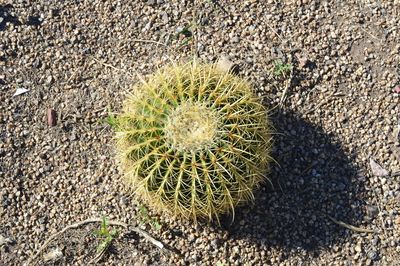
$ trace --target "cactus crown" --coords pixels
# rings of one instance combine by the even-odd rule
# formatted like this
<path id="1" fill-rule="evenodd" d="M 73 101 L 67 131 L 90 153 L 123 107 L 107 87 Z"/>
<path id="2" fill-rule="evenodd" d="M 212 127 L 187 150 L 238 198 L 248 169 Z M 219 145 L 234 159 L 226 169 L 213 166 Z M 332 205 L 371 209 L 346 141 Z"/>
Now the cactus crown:
<path id="1" fill-rule="evenodd" d="M 172 111 L 168 117 L 165 125 L 164 132 L 166 139 L 170 146 L 174 148 L 178 151 L 192 152 L 211 147 L 215 140 L 217 129 L 217 125 L 218 121 L 216 116 L 212 110 L 201 104 L 197 103 L 184 103 L 178 106 Z"/>
<path id="2" fill-rule="evenodd" d="M 118 123 L 116 130 L 118 153 L 128 182 L 138 196 L 156 209 L 170 211 L 175 214 L 190 218 L 205 217 L 211 220 L 226 212 L 233 211 L 234 206 L 254 198 L 252 190 L 265 180 L 265 174 L 268 169 L 269 153 L 271 142 L 271 130 L 267 120 L 265 108 L 252 92 L 249 83 L 231 74 L 218 71 L 214 65 L 201 65 L 195 62 L 182 65 L 176 65 L 162 69 L 147 80 L 133 88 L 133 93 L 125 102 L 123 112 L 117 117 Z"/>

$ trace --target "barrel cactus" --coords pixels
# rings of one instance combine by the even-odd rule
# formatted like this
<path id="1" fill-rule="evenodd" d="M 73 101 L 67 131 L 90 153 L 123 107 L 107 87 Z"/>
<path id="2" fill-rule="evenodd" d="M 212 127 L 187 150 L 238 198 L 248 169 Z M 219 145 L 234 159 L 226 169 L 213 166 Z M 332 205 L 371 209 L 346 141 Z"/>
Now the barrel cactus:
<path id="1" fill-rule="evenodd" d="M 234 206 L 253 199 L 253 190 L 266 179 L 265 175 L 268 171 L 269 155 L 271 144 L 271 128 L 268 122 L 265 108 L 252 92 L 251 87 L 246 81 L 228 72 L 221 72 L 215 65 L 192 62 L 186 64 L 174 65 L 163 68 L 149 78 L 134 86 L 124 105 L 123 110 L 116 118 L 117 153 L 127 181 L 136 196 L 157 210 L 170 212 L 175 215 L 193 219 L 202 218 L 219 221 L 220 214 L 234 211 Z"/>

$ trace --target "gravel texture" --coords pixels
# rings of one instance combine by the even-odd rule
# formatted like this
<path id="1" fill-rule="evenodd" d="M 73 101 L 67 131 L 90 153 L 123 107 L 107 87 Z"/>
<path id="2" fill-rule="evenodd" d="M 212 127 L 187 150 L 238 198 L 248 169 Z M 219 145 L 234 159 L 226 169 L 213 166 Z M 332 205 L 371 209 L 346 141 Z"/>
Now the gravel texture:
<path id="1" fill-rule="evenodd" d="M 291 1 L 254 0 L 242 1 L 171 1 L 163 0 L 129 1 L 71 0 L 59 1 L 1 0 L 0 9 L 0 265 L 23 265 L 50 235 L 70 224 L 87 218 L 103 216 L 132 224 L 137 224 L 174 249 L 173 253 L 164 253 L 135 234 L 123 234 L 115 240 L 98 265 L 397 265 L 400 261 L 400 94 L 396 87 L 400 85 L 400 1 L 320 1 L 303 0 Z M 238 74 L 249 79 L 271 110 L 270 115 L 276 129 L 274 156 L 277 162 L 270 175 L 271 182 L 257 192 L 254 206 L 237 208 L 234 219 L 226 216 L 221 227 L 201 223 L 197 225 L 151 212 L 147 218 L 125 191 L 120 179 L 121 174 L 115 162 L 112 130 L 104 121 L 109 109 L 118 111 L 129 84 L 138 80 L 137 75 L 145 75 L 173 60 L 187 60 L 195 55 L 207 62 L 213 62 L 223 55 L 237 64 Z M 99 225 L 89 225 L 68 232 L 53 242 L 44 253 L 57 248 L 63 253 L 57 261 L 47 261 L 46 265 L 85 265 L 94 255 L 99 239 L 92 234 Z M 273 70 L 276 59 L 293 65 L 291 75 L 273 76 Z M 333 222 L 329 217 L 360 228 L 373 229 L 374 233 L 360 233 Z M 371 159 L 387 170 L 387 174 L 380 175 L 370 169 Z M 30 90 L 14 97 L 17 89 Z M 162 227 L 157 231 L 153 221 L 158 221 Z M 45 264 L 41 255 L 38 265 Z"/>

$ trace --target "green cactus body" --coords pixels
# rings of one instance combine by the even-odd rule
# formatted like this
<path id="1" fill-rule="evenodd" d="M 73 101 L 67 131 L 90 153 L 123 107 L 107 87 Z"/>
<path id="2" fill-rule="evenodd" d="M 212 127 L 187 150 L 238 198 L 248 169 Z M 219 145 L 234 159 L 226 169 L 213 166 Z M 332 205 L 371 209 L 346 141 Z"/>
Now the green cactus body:
<path id="1" fill-rule="evenodd" d="M 118 153 L 127 180 L 136 195 L 158 210 L 169 211 L 176 215 L 195 219 L 201 217 L 218 220 L 219 215 L 233 210 L 236 205 L 253 199 L 253 191 L 265 178 L 268 169 L 269 155 L 271 143 L 271 128 L 267 120 L 266 111 L 260 100 L 252 93 L 250 85 L 242 79 L 231 74 L 218 71 L 214 65 L 202 65 L 195 62 L 182 65 L 176 65 L 159 70 L 156 74 L 133 89 L 133 94 L 129 96 L 124 105 L 124 110 L 117 118 L 116 132 Z"/>

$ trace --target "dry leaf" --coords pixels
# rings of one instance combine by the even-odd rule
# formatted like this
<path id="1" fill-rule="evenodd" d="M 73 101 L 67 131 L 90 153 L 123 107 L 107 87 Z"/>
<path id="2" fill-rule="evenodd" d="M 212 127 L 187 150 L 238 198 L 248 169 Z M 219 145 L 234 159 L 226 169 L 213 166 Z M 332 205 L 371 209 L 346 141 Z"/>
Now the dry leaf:
<path id="1" fill-rule="evenodd" d="M 216 67 L 219 71 L 224 72 L 230 72 L 234 65 L 232 61 L 231 61 L 225 56 L 221 56 L 218 61 Z"/>
<path id="2" fill-rule="evenodd" d="M 55 110 L 54 110 L 50 108 L 47 111 L 47 121 L 49 126 L 51 127 L 55 126 L 57 122 L 57 118 Z"/>
<path id="3" fill-rule="evenodd" d="M 370 159 L 370 165 L 372 173 L 374 176 L 381 177 L 388 176 L 389 174 L 389 172 L 377 163 L 371 158 Z"/>
<path id="4" fill-rule="evenodd" d="M 56 248 L 52 250 L 48 253 L 43 255 L 43 259 L 45 263 L 46 262 L 52 260 L 57 260 L 63 256 L 63 253 L 57 248 Z"/>
<path id="5" fill-rule="evenodd" d="M 17 88 L 17 89 L 13 96 L 17 96 L 23 94 L 30 91 L 28 90 L 30 89 L 21 88 Z"/>

